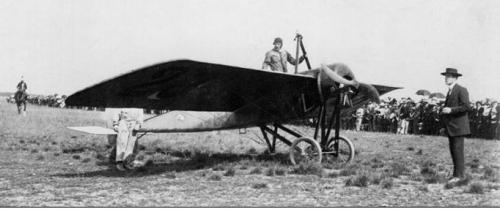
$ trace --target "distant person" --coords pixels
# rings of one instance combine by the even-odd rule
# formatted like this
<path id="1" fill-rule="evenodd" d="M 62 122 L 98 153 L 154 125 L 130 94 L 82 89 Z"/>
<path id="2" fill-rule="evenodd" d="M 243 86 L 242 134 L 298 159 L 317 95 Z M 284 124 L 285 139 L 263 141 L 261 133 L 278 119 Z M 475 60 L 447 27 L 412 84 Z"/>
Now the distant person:
<path id="1" fill-rule="evenodd" d="M 404 134 L 404 135 L 408 134 L 408 130 L 409 124 L 410 114 L 411 110 L 410 103 L 405 100 L 407 99 L 402 99 L 401 105 L 399 110 L 400 114 L 400 119 L 398 122 L 398 129 L 397 133 L 400 134 Z"/>
<path id="2" fill-rule="evenodd" d="M 356 110 L 355 118 L 356 116 L 356 131 L 361 131 L 362 129 L 363 115 L 364 117 L 365 111 L 363 107 L 361 107 Z"/>
<path id="3" fill-rule="evenodd" d="M 27 88 L 27 85 L 25 81 L 24 80 L 23 76 L 21 76 L 21 80 L 17 85 L 17 90 L 22 92 L 26 92 Z"/>
<path id="4" fill-rule="evenodd" d="M 276 37 L 273 43 L 274 47 L 274 48 L 266 53 L 265 55 L 265 59 L 262 66 L 262 69 L 266 70 L 270 68 L 272 71 L 276 71 L 283 72 L 287 73 L 287 62 L 291 63 L 293 65 L 297 65 L 301 63 L 304 59 L 303 55 L 299 59 L 297 63 L 297 61 L 290 53 L 284 50 L 282 50 L 283 45 L 283 41 L 280 37 Z"/>
<path id="5" fill-rule="evenodd" d="M 446 72 L 440 73 L 445 76 L 445 82 L 449 89 L 446 98 L 444 106 L 441 112 L 441 120 L 444 127 L 442 130 L 449 138 L 449 143 L 450 151 L 454 167 L 453 175 L 449 180 L 450 183 L 455 183 L 464 178 L 465 177 L 464 152 L 464 136 L 471 134 L 470 130 L 468 113 L 471 109 L 469 99 L 469 95 L 467 89 L 457 84 L 458 77 L 462 76 L 455 68 L 446 68 Z"/>
<path id="6" fill-rule="evenodd" d="M 496 101 L 492 101 L 491 103 L 491 107 L 489 115 L 490 122 L 488 132 L 488 139 L 492 139 L 496 138 L 497 120 L 498 122 L 497 118 L 498 112 L 497 113 L 498 106 L 498 102 Z"/>
<path id="7" fill-rule="evenodd" d="M 26 108 L 27 96 L 28 96 L 26 92 L 27 88 L 27 84 L 24 81 L 23 76 L 21 76 L 21 80 L 17 85 L 17 90 L 14 96 L 15 101 L 17 106 L 18 112 L 18 113 L 23 115 L 24 117 L 26 114 Z"/>
<path id="8" fill-rule="evenodd" d="M 473 107 L 469 115 L 471 122 L 470 120 L 471 133 L 472 137 L 477 137 L 480 124 L 480 120 L 482 113 L 479 113 L 480 108 L 481 110 L 481 106 L 482 106 L 480 101 L 477 101 Z"/>

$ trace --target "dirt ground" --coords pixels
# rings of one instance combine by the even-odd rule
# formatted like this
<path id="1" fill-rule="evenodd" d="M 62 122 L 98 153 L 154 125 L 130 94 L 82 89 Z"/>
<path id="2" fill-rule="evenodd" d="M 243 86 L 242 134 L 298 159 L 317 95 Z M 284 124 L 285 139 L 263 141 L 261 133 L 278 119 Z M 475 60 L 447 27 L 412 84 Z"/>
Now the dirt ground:
<path id="1" fill-rule="evenodd" d="M 499 160 L 500 148 L 498 141 L 475 139 L 466 139 L 466 162 L 469 181 L 459 185 L 448 185 L 442 180 L 452 169 L 447 138 L 438 136 L 394 135 L 396 134 L 345 131 L 341 133 L 351 139 L 357 149 L 355 160 L 349 165 L 325 165 L 319 170 L 313 167 L 307 168 L 305 173 L 298 172 L 297 166 L 291 166 L 286 157 L 287 147 L 281 143 L 277 150 L 282 154 L 270 155 L 264 153 L 266 148 L 259 137 L 259 129 L 251 128 L 243 135 L 237 130 L 197 133 L 157 134 L 147 135 L 141 139 L 141 154 L 152 161 L 146 168 L 126 173 L 110 169 L 106 159 L 110 151 L 105 136 L 88 135 L 68 130 L 66 126 L 105 125 L 101 112 L 29 106 L 27 117 L 18 116 L 14 105 L 1 100 L 0 108 L 0 207 L 182 207 L 186 206 L 229 207 L 379 207 L 383 206 L 398 207 L 475 207 L 500 206 Z M 314 130 L 308 127 L 290 126 L 305 135 L 311 136 Z M 435 169 L 434 176 L 425 176 L 428 169 Z M 379 183 L 375 174 L 385 175 Z M 364 175 L 369 179 L 362 184 Z"/>

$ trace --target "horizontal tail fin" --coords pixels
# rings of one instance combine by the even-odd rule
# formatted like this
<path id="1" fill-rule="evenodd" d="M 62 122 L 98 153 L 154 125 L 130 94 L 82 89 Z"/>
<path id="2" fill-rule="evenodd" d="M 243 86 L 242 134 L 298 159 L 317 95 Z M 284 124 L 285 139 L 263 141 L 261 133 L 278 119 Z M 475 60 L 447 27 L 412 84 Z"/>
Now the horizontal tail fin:
<path id="1" fill-rule="evenodd" d="M 66 127 L 69 129 L 86 133 L 90 134 L 107 135 L 116 135 L 117 133 L 112 129 L 102 127 L 92 126 L 84 126 L 82 127 Z"/>

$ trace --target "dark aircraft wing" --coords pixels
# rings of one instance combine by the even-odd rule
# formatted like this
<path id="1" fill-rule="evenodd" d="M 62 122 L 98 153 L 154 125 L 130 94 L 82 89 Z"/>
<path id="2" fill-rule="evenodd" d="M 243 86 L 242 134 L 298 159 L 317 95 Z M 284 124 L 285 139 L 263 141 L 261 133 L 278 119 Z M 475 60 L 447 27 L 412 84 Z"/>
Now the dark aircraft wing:
<path id="1" fill-rule="evenodd" d="M 137 108 L 171 110 L 208 111 L 233 111 L 246 106 L 254 104 L 260 110 L 265 110 L 269 113 L 273 111 L 291 111 L 282 109 L 283 105 L 302 93 L 317 95 L 317 82 L 315 74 L 289 74 L 209 63 L 187 60 L 175 60 L 154 65 L 133 71 L 102 82 L 72 94 L 66 100 L 66 105 L 71 106 L 107 107 L 123 108 L 132 107 Z M 357 106 L 369 100 L 378 100 L 378 96 L 396 88 L 391 87 L 363 84 L 359 92 L 353 99 L 353 104 Z"/>
<path id="2" fill-rule="evenodd" d="M 69 96 L 65 102 L 68 106 L 113 107 L 130 107 L 152 109 L 184 110 L 199 111 L 233 111 L 266 95 L 279 93 L 292 94 L 303 88 L 307 88 L 316 85 L 316 79 L 307 75 L 295 75 L 216 64 L 187 60 L 176 60 L 150 66 L 130 72 L 102 82 L 77 92 Z"/>

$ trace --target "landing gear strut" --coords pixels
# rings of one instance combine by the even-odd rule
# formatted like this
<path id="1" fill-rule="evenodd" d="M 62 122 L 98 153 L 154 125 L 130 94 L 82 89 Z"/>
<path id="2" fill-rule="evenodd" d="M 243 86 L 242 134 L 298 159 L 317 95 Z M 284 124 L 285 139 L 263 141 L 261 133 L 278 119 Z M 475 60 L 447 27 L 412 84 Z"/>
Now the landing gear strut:
<path id="1" fill-rule="evenodd" d="M 327 106 L 324 100 L 319 110 L 318 119 L 315 129 L 314 137 L 310 138 L 304 137 L 300 134 L 278 123 L 274 123 L 274 129 L 271 128 L 265 125 L 261 125 L 260 128 L 271 153 L 276 152 L 276 138 L 290 147 L 289 156 L 293 165 L 308 162 L 322 163 L 321 162 L 331 163 L 335 162 L 340 163 L 348 163 L 353 160 L 355 153 L 354 145 L 346 136 L 340 136 L 340 125 L 342 101 L 345 97 L 341 92 L 349 90 L 347 87 L 334 90 L 336 98 L 333 113 L 327 122 Z M 293 143 L 278 133 L 279 129 L 297 138 Z M 330 137 L 332 128 L 335 130 L 334 136 Z M 270 140 L 267 134 L 272 135 L 272 140 Z"/>

